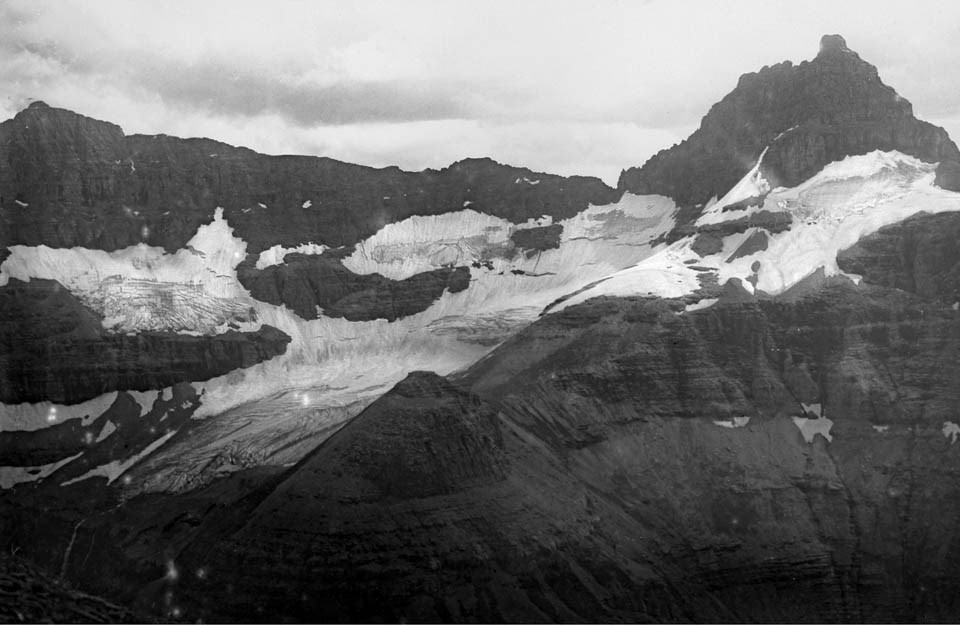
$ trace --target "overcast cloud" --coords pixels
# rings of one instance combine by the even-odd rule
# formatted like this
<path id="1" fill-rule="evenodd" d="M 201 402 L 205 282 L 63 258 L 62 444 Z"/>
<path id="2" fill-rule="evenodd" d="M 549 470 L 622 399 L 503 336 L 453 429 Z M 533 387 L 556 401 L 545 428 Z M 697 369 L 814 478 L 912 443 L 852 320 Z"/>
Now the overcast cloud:
<path id="1" fill-rule="evenodd" d="M 310 153 L 376 166 L 397 165 L 410 170 L 443 166 L 474 155 L 554 173 L 596 175 L 614 184 L 621 168 L 642 164 L 650 155 L 677 142 L 694 130 L 711 105 L 734 87 L 740 74 L 784 60 L 797 62 L 814 57 L 821 34 L 839 32 L 863 58 L 878 66 L 882 78 L 913 103 L 916 114 L 960 137 L 960 2 L 897 2 L 651 1 L 450 2 L 184 1 L 0 0 L 0 118 L 7 119 L 34 99 L 120 124 L 127 133 L 163 133 L 182 136 L 205 136 L 271 153 Z"/>

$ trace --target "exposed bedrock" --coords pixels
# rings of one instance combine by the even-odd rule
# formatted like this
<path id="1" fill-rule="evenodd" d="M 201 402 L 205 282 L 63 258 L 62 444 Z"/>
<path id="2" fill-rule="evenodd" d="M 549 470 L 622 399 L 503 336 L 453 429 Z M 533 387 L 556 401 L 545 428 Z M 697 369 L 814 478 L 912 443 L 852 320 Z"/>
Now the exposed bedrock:
<path id="1" fill-rule="evenodd" d="M 212 221 L 216 206 L 224 207 L 226 220 L 249 245 L 248 252 L 254 254 L 278 244 L 290 248 L 309 241 L 334 247 L 361 242 L 387 224 L 415 215 L 432 215 L 458 210 L 465 206 L 519 223 L 548 214 L 562 220 L 590 206 L 613 203 L 621 195 L 596 178 L 555 176 L 503 165 L 489 159 L 466 159 L 441 170 L 406 172 L 394 167 L 375 169 L 324 158 L 304 156 L 268 156 L 208 139 L 183 139 L 167 136 L 124 135 L 120 127 L 37 102 L 0 125 L 0 250 L 14 244 L 96 248 L 110 251 L 143 242 L 173 251 L 183 247 L 201 225 Z"/>
<path id="2" fill-rule="evenodd" d="M 469 287 L 470 271 L 468 267 L 442 268 L 417 274 L 402 280 L 393 280 L 378 274 L 357 274 L 343 266 L 335 252 L 319 255 L 287 254 L 283 263 L 258 270 L 248 258 L 238 268 L 238 279 L 254 298 L 268 303 L 287 306 L 303 319 L 317 319 L 322 314 L 328 317 L 341 317 L 351 321 L 366 321 L 381 318 L 391 321 L 427 310 L 446 290 L 454 294 Z"/>
<path id="3" fill-rule="evenodd" d="M 960 192 L 960 163 L 955 160 L 949 160 L 940 163 L 937 169 L 935 177 L 935 184 L 943 189 Z"/>
<path id="4" fill-rule="evenodd" d="M 641 167 L 626 169 L 621 175 L 618 188 L 636 193 L 659 193 L 673 198 L 686 209 L 680 216 L 680 222 L 694 219 L 699 213 L 697 206 L 724 195 L 755 165 L 763 150 L 769 146 L 761 167 L 771 186 L 794 186 L 813 175 L 831 161 L 876 150 L 898 150 L 926 161 L 960 160 L 960 151 L 944 130 L 914 117 L 911 104 L 882 82 L 875 67 L 847 48 L 841 36 L 826 36 L 815 59 L 795 65 L 787 61 L 741 76 L 736 88 L 710 109 L 698 130 L 681 143 L 656 154 Z"/>
<path id="5" fill-rule="evenodd" d="M 923 297 L 953 304 L 960 301 L 960 213 L 944 213 L 933 215 L 918 215 L 893 225 L 885 227 L 873 234 L 865 237 L 852 247 L 839 253 L 836 260 L 843 271 L 862 275 L 866 282 L 913 292 Z"/>
<path id="6" fill-rule="evenodd" d="M 516 247 L 529 253 L 535 253 L 539 251 L 545 251 L 549 249 L 556 249 L 560 247 L 560 240 L 564 227 L 560 224 L 550 224 L 552 225 L 520 229 L 514 231 L 510 237 Z"/>
<path id="7" fill-rule="evenodd" d="M 43 572 L 21 558 L 4 553 L 0 557 L 0 614 L 0 620 L 7 623 L 26 622 L 50 622 L 129 623 L 144 622 L 148 620 L 145 615 L 136 615 L 129 610 L 99 598 L 75 590 Z"/>
<path id="8" fill-rule="evenodd" d="M 165 388 L 178 382 L 207 380 L 238 368 L 248 367 L 283 353 L 291 339 L 278 329 L 265 325 L 255 332 L 228 332 L 213 336 L 194 336 L 157 332 L 134 334 L 110 334 L 102 329 L 99 318 L 57 282 L 46 280 L 20 281 L 12 278 L 0 291 L 0 403 L 10 404 L 45 401 L 67 404 L 78 403 L 115 390 L 148 390 Z"/>

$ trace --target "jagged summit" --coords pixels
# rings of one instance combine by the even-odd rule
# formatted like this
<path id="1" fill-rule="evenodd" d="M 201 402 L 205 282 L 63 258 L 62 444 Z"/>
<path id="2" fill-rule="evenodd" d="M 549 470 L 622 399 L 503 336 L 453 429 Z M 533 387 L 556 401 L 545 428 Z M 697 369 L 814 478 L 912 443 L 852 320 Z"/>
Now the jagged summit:
<path id="1" fill-rule="evenodd" d="M 819 54 L 829 54 L 837 52 L 852 52 L 847 46 L 845 38 L 838 34 L 827 34 L 822 37 L 820 43 L 820 49 Z"/>
<path id="2" fill-rule="evenodd" d="M 819 55 L 798 65 L 786 61 L 740 77 L 736 88 L 710 109 L 697 131 L 680 144 L 655 155 L 639 168 L 626 169 L 621 175 L 617 188 L 639 194 L 659 194 L 669 196 L 685 208 L 680 221 L 694 219 L 710 198 L 722 198 L 757 162 L 764 150 L 763 173 L 773 186 L 795 186 L 835 160 L 876 150 L 903 152 L 930 163 L 960 159 L 960 151 L 943 129 L 915 118 L 911 103 L 882 81 L 876 68 L 850 49 L 841 35 L 826 35 L 821 39 Z"/>

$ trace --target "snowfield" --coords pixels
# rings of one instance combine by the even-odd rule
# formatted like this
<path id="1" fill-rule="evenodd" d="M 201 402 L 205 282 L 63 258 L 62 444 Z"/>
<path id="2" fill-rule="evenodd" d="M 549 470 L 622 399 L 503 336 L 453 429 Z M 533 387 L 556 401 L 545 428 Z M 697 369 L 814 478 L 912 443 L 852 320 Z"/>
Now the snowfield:
<path id="1" fill-rule="evenodd" d="M 251 313 L 253 301 L 236 279 L 236 265 L 246 256 L 246 243 L 233 236 L 233 230 L 223 218 L 222 209 L 218 209 L 211 224 L 202 226 L 184 249 L 168 255 L 162 248 L 139 245 L 112 252 L 82 248 L 55 249 L 44 246 L 11 246 L 11 256 L 0 265 L 0 286 L 7 284 L 10 278 L 28 281 L 32 278 L 57 280 L 102 317 L 104 328 L 120 332 L 162 330 L 193 334 L 210 334 L 227 331 L 227 323 L 246 324 L 248 330 L 258 327 Z"/>
<path id="2" fill-rule="evenodd" d="M 202 226 L 187 248 L 170 255 L 144 244 L 110 253 L 96 250 L 16 246 L 0 268 L 0 285 L 11 279 L 56 279 L 103 316 L 105 328 L 115 331 L 162 329 L 207 334 L 224 331 L 228 322 L 247 331 L 268 323 L 292 337 L 287 352 L 268 361 L 193 385 L 203 395 L 194 419 L 206 419 L 200 438 L 159 439 L 147 452 L 96 469 L 79 479 L 102 475 L 113 481 L 122 473 L 139 476 L 140 485 L 124 483 L 124 488 L 186 488 L 194 481 L 175 467 L 205 467 L 229 445 L 242 450 L 242 458 L 292 461 L 320 441 L 309 436 L 333 430 L 413 370 L 426 369 L 443 375 L 470 365 L 522 327 L 533 321 L 548 304 L 568 293 L 640 261 L 658 249 L 654 241 L 674 227 L 675 204 L 665 197 L 627 195 L 615 205 L 594 206 L 563 222 L 558 248 L 542 251 L 517 249 L 509 237 L 517 230 L 554 225 L 549 216 L 519 225 L 469 209 L 434 217 L 416 216 L 387 226 L 360 244 L 344 264 L 356 273 L 380 273 L 394 280 L 452 264 L 470 267 L 470 288 L 457 293 L 446 292 L 426 311 L 390 322 L 382 319 L 355 323 L 341 318 L 302 319 L 286 308 L 254 300 L 236 279 L 236 267 L 246 256 L 246 246 L 218 211 L 212 224 Z M 36 429 L 54 424 L 48 415 L 54 409 L 58 418 L 96 418 L 113 402 L 118 393 L 110 393 L 80 406 L 0 405 L 0 417 L 6 429 Z M 323 254 L 324 245 L 307 244 L 292 248 L 276 246 L 260 254 L 257 267 L 282 264 L 288 253 Z M 133 394 L 146 412 L 159 390 Z M 134 469 L 141 464 L 155 469 L 141 474 Z M 18 480 L 35 479 L 32 474 L 17 472 Z M 305 443 L 290 444 L 291 436 Z M 231 460 L 224 467 L 241 467 Z"/>
<path id="3" fill-rule="evenodd" d="M 292 337 L 287 352 L 270 360 L 193 386 L 203 395 L 194 419 L 207 419 L 196 438 L 158 439 L 147 453 L 116 461 L 83 477 L 102 475 L 111 480 L 125 472 L 150 491 L 190 487 L 196 475 L 177 473 L 177 467 L 195 467 L 200 472 L 218 457 L 224 472 L 266 460 L 290 462 L 413 370 L 426 369 L 444 375 L 472 364 L 563 296 L 578 293 L 548 310 L 558 310 L 600 295 L 682 297 L 700 289 L 700 276 L 713 274 L 721 284 L 732 277 L 776 295 L 822 267 L 828 275 L 837 273 L 836 254 L 863 236 L 916 213 L 960 210 L 960 195 L 933 187 L 935 167 L 899 153 L 875 152 L 828 165 L 817 175 L 793 189 L 770 189 L 756 166 L 732 191 L 708 208 L 697 224 L 721 230 L 721 251 L 701 256 L 695 249 L 696 234 L 666 246 L 661 238 L 675 226 L 676 205 L 666 197 L 625 195 L 617 204 L 589 208 L 556 224 L 549 216 L 517 224 L 467 208 L 439 216 L 416 216 L 388 225 L 361 243 L 342 263 L 357 274 L 378 273 L 397 280 L 439 267 L 469 266 L 470 288 L 457 293 L 446 292 L 425 311 L 390 322 L 383 319 L 356 323 L 339 318 L 302 319 L 287 309 L 252 299 L 236 278 L 236 267 L 245 256 L 247 243 L 236 237 L 218 209 L 213 223 L 200 228 L 188 247 L 173 254 L 141 245 L 111 253 L 77 248 L 66 250 L 17 246 L 0 268 L 0 285 L 10 279 L 57 279 L 103 315 L 106 328 L 123 331 L 164 328 L 197 333 L 222 332 L 227 321 L 249 330 L 269 323 Z M 77 406 L 32 405 L 0 406 L 3 428 L 32 431 L 69 418 L 95 419 L 117 396 L 111 393 Z M 767 248 L 731 261 L 731 256 L 758 228 L 722 236 L 723 223 L 764 210 L 790 214 L 790 230 L 768 235 Z M 519 230 L 561 225 L 557 249 L 518 250 L 510 237 Z M 323 254 L 323 245 L 306 244 L 293 248 L 273 247 L 258 256 L 258 268 L 282 264 L 288 253 Z M 830 440 L 829 420 L 794 419 L 808 442 L 818 433 Z M 49 468 L 5 468 L 4 484 L 39 479 Z M 145 413 L 162 389 L 134 394 Z M 686 312 L 707 308 L 717 301 L 708 297 L 687 304 Z M 720 427 L 743 427 L 747 421 L 717 422 Z M 764 196 L 764 208 L 742 200 Z M 740 209 L 723 211 L 733 203 Z"/>
<path id="4" fill-rule="evenodd" d="M 756 288 L 773 295 L 781 293 L 822 267 L 827 276 L 841 274 L 836 262 L 836 253 L 853 245 L 863 237 L 919 213 L 936 213 L 960 210 L 960 194 L 934 187 L 936 166 L 898 152 L 876 151 L 829 164 L 819 173 L 796 187 L 771 189 L 760 173 L 759 163 L 723 198 L 709 207 L 696 222 L 697 226 L 719 227 L 723 224 L 765 211 L 789 216 L 793 223 L 787 231 L 767 235 L 767 249 L 730 260 L 745 241 L 761 229 L 754 227 L 723 237 L 721 252 L 701 256 L 692 249 L 696 235 L 682 239 L 631 267 L 611 275 L 592 288 L 576 295 L 550 311 L 556 311 L 601 295 L 625 297 L 643 295 L 674 297 L 690 295 L 699 288 L 697 267 L 712 270 L 721 285 L 731 278 L 740 278 L 745 289 L 752 290 L 751 277 L 756 281 Z M 765 195 L 763 208 L 749 199 Z M 745 208 L 723 211 L 733 203 Z"/>

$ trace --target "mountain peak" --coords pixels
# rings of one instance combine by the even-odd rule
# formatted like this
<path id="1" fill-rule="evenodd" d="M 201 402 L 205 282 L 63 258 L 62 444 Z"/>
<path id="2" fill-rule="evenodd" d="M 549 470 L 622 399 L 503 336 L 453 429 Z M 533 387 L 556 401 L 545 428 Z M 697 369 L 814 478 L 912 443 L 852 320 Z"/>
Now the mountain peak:
<path id="1" fill-rule="evenodd" d="M 777 64 L 743 76 L 734 89 L 710 109 L 697 131 L 681 143 L 652 157 L 641 167 L 624 170 L 617 188 L 639 195 L 652 194 L 671 196 L 683 210 L 679 222 L 696 218 L 710 198 L 722 198 L 762 159 L 763 176 L 773 186 L 795 187 L 833 161 L 878 150 L 903 152 L 927 162 L 960 160 L 960 151 L 944 130 L 915 118 L 911 103 L 882 81 L 876 68 L 848 47 L 841 34 L 827 34 L 821 38 L 819 55 L 811 62 Z"/>
<path id="2" fill-rule="evenodd" d="M 841 52 L 852 52 L 847 46 L 845 39 L 839 34 L 828 34 L 821 37 L 819 55 Z"/>
<path id="3" fill-rule="evenodd" d="M 32 102 L 28 105 L 27 109 L 47 109 L 52 108 L 48 104 L 39 100 L 37 100 Z"/>

